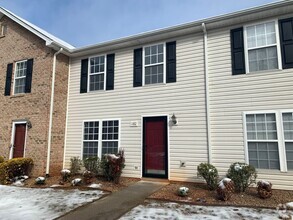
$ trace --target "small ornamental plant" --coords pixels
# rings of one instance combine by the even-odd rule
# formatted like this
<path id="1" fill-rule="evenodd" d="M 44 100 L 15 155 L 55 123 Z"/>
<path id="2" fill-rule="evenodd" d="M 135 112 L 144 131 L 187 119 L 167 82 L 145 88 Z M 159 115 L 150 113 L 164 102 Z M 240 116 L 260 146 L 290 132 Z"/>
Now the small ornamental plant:
<path id="1" fill-rule="evenodd" d="M 3 163 L 5 161 L 4 158 L 5 157 L 0 156 L 0 163 Z"/>
<path id="2" fill-rule="evenodd" d="M 261 180 L 259 182 L 258 180 L 257 186 L 258 196 L 259 194 L 260 198 L 266 199 L 271 197 L 272 195 L 272 185 L 269 181 Z"/>
<path id="3" fill-rule="evenodd" d="M 217 187 L 217 194 L 219 199 L 222 200 L 226 201 L 230 199 L 234 191 L 234 184 L 232 180 L 228 178 L 223 178 L 219 183 Z"/>
<path id="4" fill-rule="evenodd" d="M 100 159 L 97 157 L 87 157 L 89 158 L 85 158 L 83 161 L 84 166 L 86 170 L 91 172 L 94 176 L 97 176 L 99 174 L 100 164 Z"/>
<path id="5" fill-rule="evenodd" d="M 188 195 L 189 189 L 190 188 L 184 187 L 180 187 L 178 190 L 178 195 L 182 197 L 184 197 Z"/>
<path id="6" fill-rule="evenodd" d="M 80 172 L 82 164 L 82 161 L 78 158 L 80 157 L 72 157 L 70 160 L 70 167 L 71 175 L 73 175 L 73 176 L 78 174 Z"/>
<path id="7" fill-rule="evenodd" d="M 7 161 L 0 163 L 0 183 L 5 184 L 7 184 L 8 183 L 16 177 L 17 177 L 30 174 L 33 166 L 33 160 L 30 158 L 14 158 Z"/>
<path id="8" fill-rule="evenodd" d="M 229 169 L 227 173 L 227 177 L 233 180 L 235 187 L 236 192 L 243 192 L 252 184 L 256 182 L 257 174 L 256 169 L 251 165 L 245 164 L 247 163 L 241 163 L 237 162 L 232 164 L 231 164 Z"/>
<path id="9" fill-rule="evenodd" d="M 77 178 L 73 180 L 72 179 L 71 185 L 74 186 L 80 186 L 82 184 L 82 180 L 83 179 Z"/>
<path id="10" fill-rule="evenodd" d="M 87 170 L 83 172 L 83 181 L 85 184 L 89 184 L 92 183 L 92 179 L 94 178 L 94 174 L 90 171 Z"/>
<path id="11" fill-rule="evenodd" d="M 67 182 L 68 181 L 71 174 L 70 170 L 66 169 L 62 169 L 64 170 L 61 170 L 61 177 L 63 182 Z"/>
<path id="12" fill-rule="evenodd" d="M 113 154 L 106 154 L 102 159 L 101 164 L 101 168 L 103 172 L 103 174 L 106 178 L 108 181 L 112 181 L 117 184 L 119 183 L 123 168 L 125 167 L 125 163 L 124 150 L 120 150 L 118 154 L 117 155 Z"/>
<path id="13" fill-rule="evenodd" d="M 46 180 L 45 177 L 39 177 L 35 179 L 35 184 L 38 185 L 44 185 Z"/>
<path id="14" fill-rule="evenodd" d="M 207 163 L 202 163 L 197 167 L 198 175 L 204 178 L 207 184 L 207 185 L 210 190 L 215 190 L 217 188 L 218 178 L 218 172 L 216 168 L 216 167 L 211 164 Z"/>

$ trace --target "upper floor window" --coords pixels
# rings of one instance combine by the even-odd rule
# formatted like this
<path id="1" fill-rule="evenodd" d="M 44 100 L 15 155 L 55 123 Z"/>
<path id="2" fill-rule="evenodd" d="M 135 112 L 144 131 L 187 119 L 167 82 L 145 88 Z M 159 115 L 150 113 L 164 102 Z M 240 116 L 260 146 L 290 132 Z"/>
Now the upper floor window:
<path id="1" fill-rule="evenodd" d="M 25 93 L 26 80 L 27 70 L 27 60 L 22 61 L 16 62 L 15 72 L 14 83 L 14 94 Z"/>
<path id="2" fill-rule="evenodd" d="M 165 44 L 157 44 L 159 45 L 155 45 L 144 47 L 144 69 L 143 67 L 144 73 L 144 83 L 145 85 L 152 84 L 161 83 L 165 82 Z"/>
<path id="3" fill-rule="evenodd" d="M 279 69 L 280 65 L 278 57 L 280 56 L 279 52 L 278 33 L 278 25 L 276 21 L 270 21 L 272 22 L 263 23 L 255 25 L 245 27 L 245 36 L 246 48 L 245 52 L 246 54 L 247 60 L 246 64 L 248 72 L 262 71 L 263 70 Z"/>
<path id="4" fill-rule="evenodd" d="M 93 57 L 89 59 L 90 64 L 89 67 L 89 91 L 104 90 L 105 88 L 105 81 L 106 83 L 105 76 L 105 62 L 106 64 L 105 60 L 106 60 L 105 56 L 100 56 L 96 57 Z"/>

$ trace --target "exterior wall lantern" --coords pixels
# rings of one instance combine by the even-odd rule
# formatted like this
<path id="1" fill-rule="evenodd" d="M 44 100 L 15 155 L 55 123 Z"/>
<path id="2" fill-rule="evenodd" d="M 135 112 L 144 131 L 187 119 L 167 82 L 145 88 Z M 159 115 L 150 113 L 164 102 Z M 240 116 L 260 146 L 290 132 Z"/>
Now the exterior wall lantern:
<path id="1" fill-rule="evenodd" d="M 178 121 L 177 118 L 173 112 L 173 115 L 171 117 L 171 122 L 173 126 L 176 125 L 178 125 Z"/>

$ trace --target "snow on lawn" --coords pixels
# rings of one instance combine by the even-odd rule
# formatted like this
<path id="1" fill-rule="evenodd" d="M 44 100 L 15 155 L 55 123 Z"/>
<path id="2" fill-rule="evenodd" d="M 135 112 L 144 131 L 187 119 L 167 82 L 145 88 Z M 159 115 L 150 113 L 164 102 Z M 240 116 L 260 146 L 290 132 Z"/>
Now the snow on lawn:
<path id="1" fill-rule="evenodd" d="M 255 220 L 260 219 L 264 220 L 279 219 L 279 215 L 283 211 L 278 212 L 277 210 L 263 209 L 240 208 L 232 207 L 226 207 L 204 206 L 186 205 L 174 203 L 150 203 L 150 204 L 138 206 L 122 217 L 121 220 L 129 220 L 136 219 L 134 220 L 145 219 L 153 219 L 184 220 L 197 220 L 204 219 L 208 220 L 229 219 L 234 219 L 232 220 L 241 219 L 251 219 Z M 293 215 L 293 212 L 289 213 Z"/>
<path id="2" fill-rule="evenodd" d="M 20 220 L 49 219 L 53 219 L 62 215 L 84 204 L 91 202 L 100 198 L 103 194 L 103 192 L 98 190 L 81 191 L 76 189 L 74 190 L 46 189 L 36 189 L 17 187 L 0 185 L 0 220 L 15 220 L 22 219 Z"/>

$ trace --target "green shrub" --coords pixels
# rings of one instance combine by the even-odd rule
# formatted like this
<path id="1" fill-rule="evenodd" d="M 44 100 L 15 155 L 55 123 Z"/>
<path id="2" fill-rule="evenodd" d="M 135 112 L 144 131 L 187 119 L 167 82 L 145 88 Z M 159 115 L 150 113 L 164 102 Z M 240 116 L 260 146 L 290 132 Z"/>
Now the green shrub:
<path id="1" fill-rule="evenodd" d="M 5 157 L 0 156 L 0 163 L 3 163 L 5 161 L 4 158 Z"/>
<path id="2" fill-rule="evenodd" d="M 237 162 L 232 164 L 231 164 L 229 169 L 227 175 L 228 178 L 232 179 L 235 185 L 235 190 L 238 192 L 244 192 L 251 184 L 256 182 L 257 174 L 257 173 L 254 167 L 245 163 L 241 163 Z"/>
<path id="3" fill-rule="evenodd" d="M 204 178 L 207 184 L 207 185 L 210 190 L 215 190 L 217 188 L 218 178 L 218 172 L 216 168 L 216 167 L 211 164 L 207 163 L 202 163 L 197 167 L 198 175 Z"/>
<path id="4" fill-rule="evenodd" d="M 97 157 L 90 157 L 83 160 L 83 162 L 84 166 L 87 171 L 89 171 L 96 176 L 98 175 L 100 167 L 100 159 Z"/>
<path id="5" fill-rule="evenodd" d="M 72 175 L 74 175 L 78 174 L 81 169 L 82 161 L 78 158 L 80 157 L 74 157 L 70 158 L 70 170 Z"/>
<path id="6" fill-rule="evenodd" d="M 101 167 L 103 174 L 107 179 L 108 181 L 112 181 L 115 183 L 119 183 L 123 168 L 125 167 L 125 162 L 124 151 L 122 150 L 116 155 L 112 154 L 108 154 L 104 155 L 101 161 Z"/>
<path id="7" fill-rule="evenodd" d="M 63 182 L 65 182 L 69 181 L 69 179 L 71 175 L 71 171 L 67 169 L 63 169 L 62 171 L 61 169 L 61 177 Z"/>
<path id="8" fill-rule="evenodd" d="M 33 160 L 30 158 L 15 158 L 4 162 L 0 164 L 0 182 L 3 184 L 7 184 L 11 178 L 12 179 L 18 176 L 27 175 L 29 176 L 31 172 L 33 165 Z"/>

